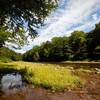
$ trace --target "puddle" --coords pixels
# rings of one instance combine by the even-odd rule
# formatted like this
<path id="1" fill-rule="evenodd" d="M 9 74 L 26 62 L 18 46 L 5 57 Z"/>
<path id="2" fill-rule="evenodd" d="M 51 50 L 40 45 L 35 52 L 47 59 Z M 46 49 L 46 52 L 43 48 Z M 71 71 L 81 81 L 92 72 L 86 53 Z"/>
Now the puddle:
<path id="1" fill-rule="evenodd" d="M 23 84 L 21 75 L 17 73 L 13 73 L 11 74 L 7 74 L 2 77 L 1 82 L 1 90 L 6 94 L 4 95 L 8 95 L 16 92 L 17 91 L 25 88 L 25 85 Z"/>

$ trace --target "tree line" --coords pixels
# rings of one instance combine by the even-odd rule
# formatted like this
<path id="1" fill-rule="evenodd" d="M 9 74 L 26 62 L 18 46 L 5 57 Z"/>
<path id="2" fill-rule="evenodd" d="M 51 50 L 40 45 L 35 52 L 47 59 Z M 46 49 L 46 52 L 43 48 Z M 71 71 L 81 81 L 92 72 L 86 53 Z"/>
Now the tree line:
<path id="1" fill-rule="evenodd" d="M 23 60 L 26 61 L 32 61 L 30 62 L 35 61 L 63 61 L 70 60 L 74 61 L 79 60 L 87 60 L 85 59 L 92 60 L 96 60 L 94 61 L 100 60 L 100 23 L 99 23 L 95 25 L 95 29 L 87 33 L 85 33 L 82 31 L 76 31 L 72 32 L 70 36 L 68 37 L 55 37 L 50 41 L 45 42 L 43 43 L 39 46 L 35 46 L 30 50 L 23 54 Z"/>
<path id="2" fill-rule="evenodd" d="M 22 54 L 14 52 L 15 51 L 8 49 L 10 48 L 5 47 L 1 47 L 3 48 L 0 48 L 0 61 L 4 62 L 8 62 L 13 60 L 14 61 L 18 61 L 22 60 Z"/>

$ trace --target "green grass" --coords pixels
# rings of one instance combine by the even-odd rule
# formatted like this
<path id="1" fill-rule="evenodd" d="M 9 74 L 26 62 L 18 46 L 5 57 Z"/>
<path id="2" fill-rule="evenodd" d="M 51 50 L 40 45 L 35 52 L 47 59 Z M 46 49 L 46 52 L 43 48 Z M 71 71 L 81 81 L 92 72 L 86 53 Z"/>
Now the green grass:
<path id="1" fill-rule="evenodd" d="M 83 85 L 82 79 L 79 77 L 72 74 L 72 70 L 65 67 L 59 66 L 60 65 L 50 64 L 35 63 L 23 62 L 12 62 L 8 63 L 0 63 L 0 65 L 3 65 L 1 66 L 0 67 L 1 69 L 2 67 L 4 72 L 4 68 L 6 69 L 17 70 L 22 73 L 23 79 L 29 83 L 31 83 L 36 86 L 40 86 L 46 88 L 54 90 L 62 90 L 66 88 L 69 89 L 73 89 L 78 86 Z"/>
<path id="2" fill-rule="evenodd" d="M 62 89 L 67 88 L 73 89 L 74 88 L 80 84 L 82 84 L 82 82 L 81 78 L 78 77 L 74 75 L 72 75 L 70 70 L 68 69 L 61 69 L 60 67 L 56 66 L 56 67 L 48 65 L 49 66 L 41 66 L 37 68 L 31 69 L 27 69 L 26 67 L 26 73 L 24 77 L 26 81 L 27 80 L 29 82 L 30 82 L 38 86 L 40 86 L 54 90 L 58 90 Z"/>
<path id="3" fill-rule="evenodd" d="M 62 63 L 87 63 L 92 62 L 90 63 L 100 62 L 100 60 L 94 61 L 96 60 L 92 60 L 86 59 L 85 60 L 75 61 L 62 61 Z"/>
<path id="4" fill-rule="evenodd" d="M 80 72 L 84 72 L 88 73 L 95 72 L 92 70 L 81 68 L 77 69 L 74 71 Z"/>
<path id="5" fill-rule="evenodd" d="M 2 57 L 2 59 L 0 56 L 0 62 L 2 62 L 7 63 L 13 61 L 11 59 Z"/>

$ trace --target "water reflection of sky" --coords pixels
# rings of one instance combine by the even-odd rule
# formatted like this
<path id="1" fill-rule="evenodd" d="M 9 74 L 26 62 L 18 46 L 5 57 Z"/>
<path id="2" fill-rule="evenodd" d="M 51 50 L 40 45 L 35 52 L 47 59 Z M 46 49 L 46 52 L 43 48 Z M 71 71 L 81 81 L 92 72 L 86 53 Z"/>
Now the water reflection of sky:
<path id="1" fill-rule="evenodd" d="M 24 86 L 22 82 L 22 78 L 20 74 L 6 74 L 8 75 L 4 75 L 1 80 L 1 86 L 3 91 L 4 91 L 8 89 L 17 89 L 15 90 L 23 88 Z"/>

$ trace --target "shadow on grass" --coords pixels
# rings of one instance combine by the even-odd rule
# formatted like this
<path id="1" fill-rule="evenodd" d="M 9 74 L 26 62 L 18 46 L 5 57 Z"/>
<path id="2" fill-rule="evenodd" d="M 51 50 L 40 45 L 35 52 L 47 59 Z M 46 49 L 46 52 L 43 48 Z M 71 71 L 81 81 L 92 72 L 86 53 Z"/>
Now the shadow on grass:
<path id="1" fill-rule="evenodd" d="M 0 74 L 2 75 L 11 73 L 15 73 L 19 71 L 18 70 L 11 68 L 0 68 Z"/>
<path id="2" fill-rule="evenodd" d="M 8 74 L 11 73 L 16 73 L 20 71 L 16 69 L 15 65 L 9 65 L 5 63 L 3 64 L 4 63 L 0 63 L 0 75 Z"/>
<path id="3" fill-rule="evenodd" d="M 22 75 L 23 78 L 24 74 L 26 74 L 27 70 L 26 68 L 21 68 L 23 69 L 18 70 L 16 65 L 11 65 L 10 63 L 10 65 L 6 63 L 0 63 L 0 77 L 1 77 L 6 74 L 14 73 L 18 73 Z"/>

